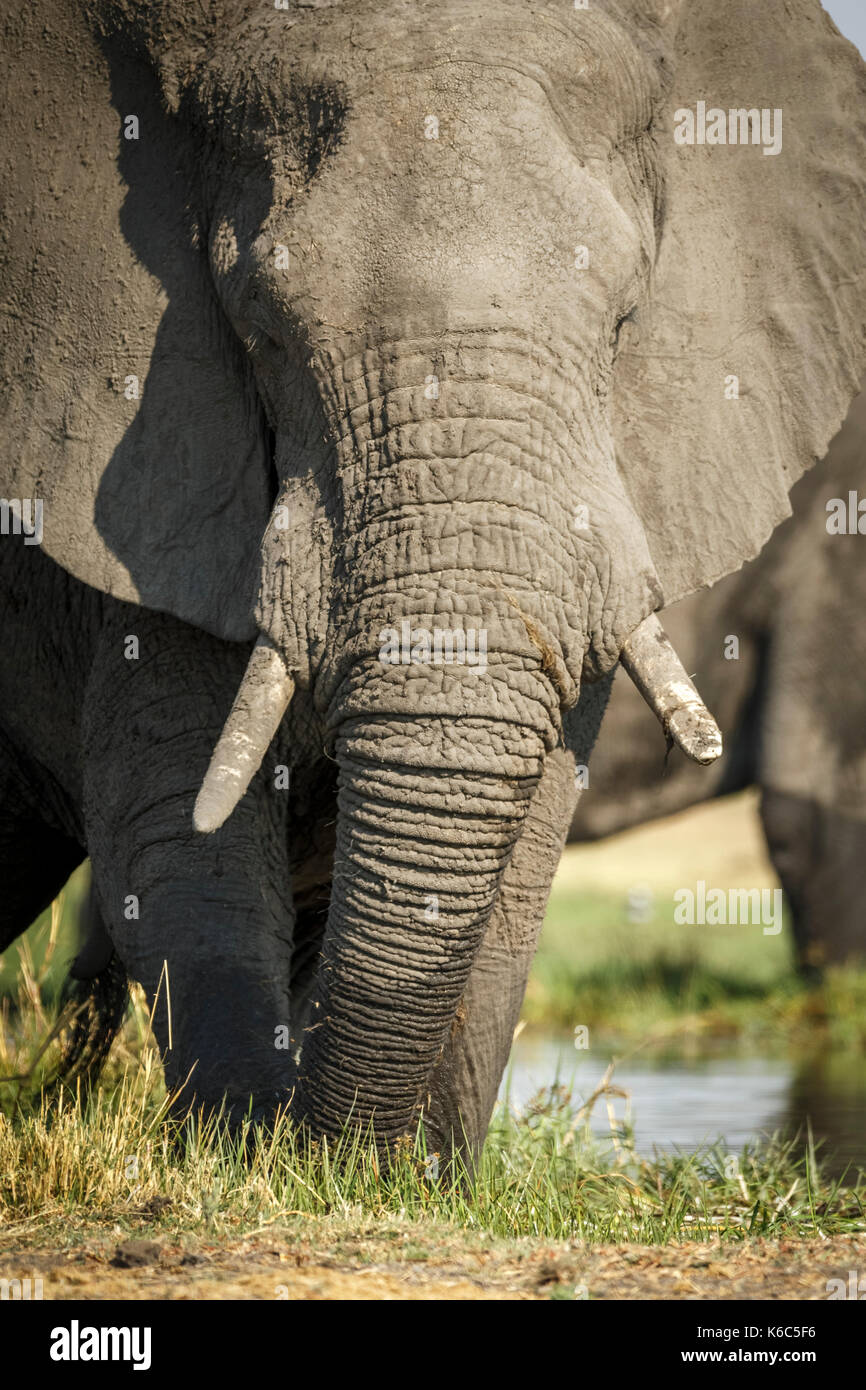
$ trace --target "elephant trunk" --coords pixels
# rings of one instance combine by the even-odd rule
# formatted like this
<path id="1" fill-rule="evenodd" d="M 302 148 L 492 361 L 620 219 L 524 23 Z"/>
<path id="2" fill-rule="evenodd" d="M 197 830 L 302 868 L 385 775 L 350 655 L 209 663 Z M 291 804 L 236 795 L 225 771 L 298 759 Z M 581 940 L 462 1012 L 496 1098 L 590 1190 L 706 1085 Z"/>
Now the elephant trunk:
<path id="1" fill-rule="evenodd" d="M 438 1056 L 461 1019 L 461 999 L 546 757 L 560 738 L 561 707 L 576 700 L 584 629 L 577 588 L 580 565 L 560 495 L 567 485 L 554 471 L 575 442 L 524 356 L 484 335 L 471 344 L 437 345 L 438 394 L 424 395 L 434 349 L 421 357 L 401 346 L 323 374 L 336 444 L 342 520 L 334 555 L 328 646 L 315 672 L 314 701 L 339 767 L 337 837 L 331 896 L 315 998 L 301 1038 L 297 1109 L 317 1132 L 334 1132 L 351 1114 L 386 1144 L 415 1128 Z M 545 424 L 546 453 L 531 446 L 523 418 L 533 392 L 537 417 Z"/>
<path id="2" fill-rule="evenodd" d="M 412 1130 L 427 1105 L 426 1083 L 453 1027 L 460 1026 L 460 1001 L 507 863 L 543 767 L 543 740 L 529 725 L 514 722 L 514 708 L 509 716 L 462 723 L 369 716 L 345 722 L 335 743 L 339 767 L 339 814 L 333 884 L 317 997 L 301 1047 L 298 1111 L 318 1132 L 335 1133 L 350 1115 L 363 1125 L 373 1119 L 379 1140 L 387 1143 Z"/>

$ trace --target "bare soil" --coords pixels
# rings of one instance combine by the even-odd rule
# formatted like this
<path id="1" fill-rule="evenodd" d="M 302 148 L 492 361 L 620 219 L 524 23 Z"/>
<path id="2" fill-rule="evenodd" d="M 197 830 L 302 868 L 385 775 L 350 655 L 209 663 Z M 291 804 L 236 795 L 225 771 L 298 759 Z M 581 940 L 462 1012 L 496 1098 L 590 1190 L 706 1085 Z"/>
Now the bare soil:
<path id="1" fill-rule="evenodd" d="M 411 1227 L 375 1233 L 264 1235 L 217 1241 L 190 1237 L 122 1240 L 100 1237 L 64 1250 L 35 1247 L 16 1241 L 0 1241 L 0 1276 L 42 1278 L 44 1299 L 105 1300 L 537 1300 L 586 1298 L 600 1300 L 826 1300 L 831 1277 L 848 1281 L 850 1271 L 866 1271 L 866 1235 L 804 1240 L 690 1243 L 648 1247 L 627 1244 L 585 1247 L 575 1243 L 493 1242 L 484 1237 Z"/>

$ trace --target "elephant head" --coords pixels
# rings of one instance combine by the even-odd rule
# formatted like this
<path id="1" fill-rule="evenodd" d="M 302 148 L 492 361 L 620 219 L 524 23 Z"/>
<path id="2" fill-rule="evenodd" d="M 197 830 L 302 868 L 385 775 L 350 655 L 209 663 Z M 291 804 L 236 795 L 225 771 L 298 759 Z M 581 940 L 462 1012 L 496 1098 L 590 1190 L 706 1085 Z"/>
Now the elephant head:
<path id="1" fill-rule="evenodd" d="M 864 66 L 813 0 L 594 0 L 586 10 L 561 0 L 470 5 L 456 0 L 287 0 L 283 5 L 100 0 L 52 42 L 41 79 L 51 91 L 42 132 L 8 176 L 23 195 L 7 246 L 18 296 L 5 340 L 7 487 L 45 500 L 44 549 L 78 578 L 114 596 L 171 613 L 221 638 L 257 644 L 198 804 L 198 828 L 214 832 L 254 773 L 294 690 L 307 692 L 323 743 L 340 766 L 333 887 L 317 988 L 322 1021 L 304 1043 L 298 1080 L 298 1110 L 326 1130 L 355 1106 L 389 1136 L 406 1128 L 441 1049 L 543 768 L 582 689 L 624 658 L 672 733 L 704 759 L 717 753 L 714 727 L 651 619 L 657 609 L 741 566 L 789 512 L 788 488 L 827 449 L 864 369 Z M 744 140 L 696 142 L 680 138 L 701 102 L 731 115 Z M 759 143 L 763 108 L 785 121 L 781 151 Z M 16 20 L 20 56 L 45 18 L 35 5 Z M 16 96 L 32 79 L 19 58 L 5 117 L 16 134 Z"/>

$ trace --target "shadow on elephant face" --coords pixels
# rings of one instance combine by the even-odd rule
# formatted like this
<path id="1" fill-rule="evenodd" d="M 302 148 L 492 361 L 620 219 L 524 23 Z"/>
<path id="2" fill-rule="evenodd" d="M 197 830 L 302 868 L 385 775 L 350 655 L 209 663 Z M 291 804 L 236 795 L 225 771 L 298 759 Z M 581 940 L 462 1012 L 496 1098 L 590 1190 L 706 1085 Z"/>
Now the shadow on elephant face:
<path id="1" fill-rule="evenodd" d="M 22 441 L 12 469 L 19 495 L 46 494 L 48 550 L 80 578 L 120 597 L 145 602 L 235 641 L 251 639 L 263 560 L 258 547 L 277 491 L 260 372 L 230 326 L 231 296 L 217 272 L 229 230 L 244 255 L 285 216 L 290 276 L 276 338 L 298 334 L 294 379 L 305 411 L 307 350 L 345 356 L 340 330 L 376 345 L 403 317 L 457 342 L 511 322 L 573 361 L 544 320 L 584 321 L 573 407 L 610 432 L 611 459 L 583 489 L 579 457 L 569 483 L 572 513 L 592 492 L 596 511 L 573 577 L 615 569 L 599 601 L 608 608 L 583 646 L 597 675 L 646 613 L 740 566 L 787 513 L 787 487 L 825 448 L 854 392 L 863 337 L 859 239 L 865 193 L 860 133 L 845 115 L 863 96 L 863 65 L 812 0 L 803 0 L 794 22 L 780 0 L 756 8 L 745 0 L 684 5 L 628 0 L 568 12 L 552 1 L 528 16 L 517 2 L 469 15 L 461 4 L 299 6 L 280 11 L 97 4 L 98 43 L 82 15 L 70 18 L 68 49 L 45 63 L 62 117 L 30 151 L 32 169 L 15 165 L 22 142 L 10 137 L 11 185 L 35 185 L 22 268 L 34 243 L 46 245 L 48 268 L 24 289 L 20 336 L 9 341 L 11 436 Z M 785 115 L 785 146 L 772 161 L 747 144 L 700 148 L 676 143 L 676 115 L 708 98 L 733 109 L 761 94 Z M 347 308 L 349 322 L 315 319 L 315 299 Z M 343 224 L 355 218 L 357 240 L 333 239 L 332 210 Z M 420 387 L 438 372 L 426 347 L 415 367 Z M 63 196 L 64 235 L 54 235 L 54 190 Z M 231 224 L 209 221 L 220 197 L 231 203 Z M 444 169 L 450 201 L 427 201 Z M 44 404 L 38 422 L 25 413 L 35 390 Z M 69 131 L 76 131 L 81 168 L 69 157 Z M 849 267 L 844 282 L 819 267 Z M 326 409 L 328 428 L 339 416 L 339 400 Z M 495 379 L 496 361 L 476 368 Z"/>

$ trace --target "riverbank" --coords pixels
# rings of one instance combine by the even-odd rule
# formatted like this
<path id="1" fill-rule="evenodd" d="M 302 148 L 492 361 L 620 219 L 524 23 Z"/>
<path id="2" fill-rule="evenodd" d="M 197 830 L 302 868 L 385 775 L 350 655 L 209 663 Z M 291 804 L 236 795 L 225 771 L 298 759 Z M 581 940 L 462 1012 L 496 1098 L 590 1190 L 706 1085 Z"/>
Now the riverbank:
<path id="1" fill-rule="evenodd" d="M 866 1258 L 866 1181 L 827 1179 L 815 1155 L 775 1141 L 734 1156 L 718 1151 L 640 1159 L 623 1134 L 606 1146 L 588 1136 L 585 1123 L 556 1093 L 540 1096 L 519 1120 L 501 1107 L 476 1172 L 442 1169 L 418 1136 L 386 1171 L 373 1150 L 351 1135 L 335 1148 L 302 1146 L 288 1126 L 232 1143 L 216 1129 L 179 1131 L 166 1120 L 158 1072 L 140 1066 L 81 1106 L 62 1098 L 0 1119 L 0 1278 L 40 1281 L 43 1298 L 466 1299 L 759 1298 L 826 1299 Z"/>

